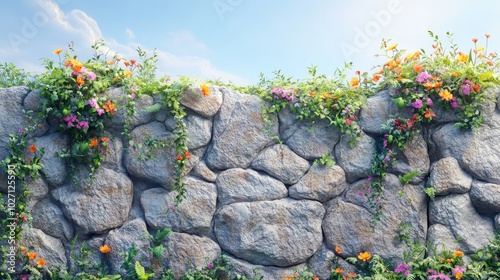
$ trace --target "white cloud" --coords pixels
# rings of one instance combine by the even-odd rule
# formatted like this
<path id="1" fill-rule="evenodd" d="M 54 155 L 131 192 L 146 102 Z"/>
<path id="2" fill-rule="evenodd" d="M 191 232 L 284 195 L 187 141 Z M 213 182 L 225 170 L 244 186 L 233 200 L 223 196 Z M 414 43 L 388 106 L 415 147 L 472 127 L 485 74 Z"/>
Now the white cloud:
<path id="1" fill-rule="evenodd" d="M 136 38 L 136 35 L 135 34 L 131 29 L 127 28 L 125 30 L 126 36 L 128 40 L 132 40 Z"/>

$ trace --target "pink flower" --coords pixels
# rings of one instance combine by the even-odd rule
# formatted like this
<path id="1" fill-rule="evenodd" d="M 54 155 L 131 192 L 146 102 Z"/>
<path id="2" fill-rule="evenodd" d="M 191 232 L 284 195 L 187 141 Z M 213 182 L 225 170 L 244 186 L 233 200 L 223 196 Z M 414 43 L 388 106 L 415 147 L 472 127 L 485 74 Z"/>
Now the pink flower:
<path id="1" fill-rule="evenodd" d="M 450 103 L 451 108 L 455 109 L 455 108 L 459 107 L 459 105 L 456 101 L 456 98 L 453 98 L 451 104 Z"/>
<path id="2" fill-rule="evenodd" d="M 421 108 L 423 105 L 422 100 L 419 99 L 417 100 L 416 101 L 412 103 L 412 106 L 417 109 Z"/>
<path id="3" fill-rule="evenodd" d="M 410 266 L 406 265 L 408 264 L 403 263 L 399 265 L 398 265 L 394 271 L 394 272 L 398 273 L 402 273 L 405 275 L 403 276 L 408 276 L 410 272 Z"/>
<path id="4" fill-rule="evenodd" d="M 433 102 L 431 98 L 427 98 L 427 106 L 432 106 L 433 104 Z"/>
<path id="5" fill-rule="evenodd" d="M 96 79 L 96 74 L 94 72 L 90 71 L 88 72 L 87 73 L 87 79 L 91 81 Z"/>
<path id="6" fill-rule="evenodd" d="M 415 81 L 420 82 L 418 83 L 423 83 L 428 80 L 432 78 L 432 75 L 428 74 L 427 71 L 423 71 L 425 72 L 420 72 Z"/>
<path id="7" fill-rule="evenodd" d="M 100 108 L 96 108 L 96 110 L 99 116 L 100 116 L 105 113 L 104 109 Z"/>
<path id="8" fill-rule="evenodd" d="M 97 101 L 96 98 L 93 98 L 89 100 L 88 103 L 91 107 L 98 107 Z"/>

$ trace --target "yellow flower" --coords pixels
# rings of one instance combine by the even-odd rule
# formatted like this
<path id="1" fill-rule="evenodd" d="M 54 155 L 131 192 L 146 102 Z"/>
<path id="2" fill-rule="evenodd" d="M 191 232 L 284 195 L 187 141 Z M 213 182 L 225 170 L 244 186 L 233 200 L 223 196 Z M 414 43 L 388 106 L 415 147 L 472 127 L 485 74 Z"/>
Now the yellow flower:
<path id="1" fill-rule="evenodd" d="M 460 280 L 462 277 L 463 276 L 461 272 L 459 271 L 454 274 L 456 275 L 454 275 L 457 280 Z"/>
<path id="2" fill-rule="evenodd" d="M 363 261 L 368 261 L 372 257 L 370 253 L 368 252 L 361 252 L 358 256 L 359 259 Z"/>
<path id="3" fill-rule="evenodd" d="M 53 53 L 53 54 L 57 54 L 57 55 L 63 52 L 61 49 L 58 48 L 54 50 Z"/>
<path id="4" fill-rule="evenodd" d="M 100 247 L 100 251 L 105 254 L 111 251 L 110 247 L 106 244 L 104 244 L 104 245 Z"/>
<path id="5" fill-rule="evenodd" d="M 125 70 L 124 72 L 124 76 L 126 77 L 130 77 L 134 74 L 129 70 Z"/>
<path id="6" fill-rule="evenodd" d="M 461 52 L 459 52 L 459 57 L 457 58 L 457 62 L 467 62 L 469 58 L 469 55 Z"/>
<path id="7" fill-rule="evenodd" d="M 107 62 L 108 65 L 113 65 L 114 63 L 114 61 L 112 60 L 110 60 L 108 61 Z"/>
<path id="8" fill-rule="evenodd" d="M 210 89 L 208 85 L 204 84 L 203 84 L 199 87 L 201 87 L 201 90 L 204 96 L 209 96 L 210 94 Z"/>
<path id="9" fill-rule="evenodd" d="M 41 266 L 45 266 L 46 265 L 46 261 L 42 258 L 40 258 L 37 262 L 38 265 Z"/>
<path id="10" fill-rule="evenodd" d="M 29 253 L 28 251 L 28 255 L 27 253 L 29 259 L 32 260 L 34 260 L 37 256 L 38 255 L 34 252 L 30 251 Z"/>
<path id="11" fill-rule="evenodd" d="M 454 253 L 455 256 L 457 257 L 461 257 L 465 254 L 463 252 L 459 250 L 455 250 Z"/>
<path id="12" fill-rule="evenodd" d="M 390 46 L 386 49 L 389 51 L 394 50 L 398 45 L 399 44 L 394 44 Z"/>
<path id="13" fill-rule="evenodd" d="M 442 100 L 447 101 L 451 101 L 453 99 L 453 95 L 446 89 L 445 90 L 441 90 L 439 93 L 439 97 L 440 96 Z"/>
<path id="14" fill-rule="evenodd" d="M 350 86 L 355 87 L 358 85 L 359 85 L 359 78 L 357 77 L 353 77 L 349 83 Z"/>

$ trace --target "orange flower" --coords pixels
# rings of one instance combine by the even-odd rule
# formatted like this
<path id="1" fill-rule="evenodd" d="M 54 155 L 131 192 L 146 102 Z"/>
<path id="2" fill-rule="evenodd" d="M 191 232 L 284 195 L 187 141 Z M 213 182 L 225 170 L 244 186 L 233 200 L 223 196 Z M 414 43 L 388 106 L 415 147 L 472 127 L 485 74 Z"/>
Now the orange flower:
<path id="1" fill-rule="evenodd" d="M 191 158 L 191 154 L 187 151 L 184 151 L 184 157 L 189 160 Z"/>
<path id="2" fill-rule="evenodd" d="M 386 49 L 389 51 L 394 50 L 398 45 L 399 44 L 394 44 L 390 46 Z"/>
<path id="3" fill-rule="evenodd" d="M 114 83 L 116 83 L 119 79 L 118 75 L 117 77 L 116 75 L 113 80 Z"/>
<path id="4" fill-rule="evenodd" d="M 459 280 L 462 278 L 463 274 L 459 271 L 457 271 L 454 276 L 455 276 L 456 279 Z"/>
<path id="5" fill-rule="evenodd" d="M 311 92 L 308 94 L 312 97 L 313 97 L 317 94 L 315 92 Z"/>
<path id="6" fill-rule="evenodd" d="M 183 159 L 184 158 L 180 155 L 179 155 L 175 158 L 179 161 L 182 161 Z"/>
<path id="7" fill-rule="evenodd" d="M 208 85 L 204 84 L 203 84 L 199 87 L 201 87 L 202 94 L 205 96 L 209 96 L 210 94 L 210 89 Z"/>
<path id="8" fill-rule="evenodd" d="M 451 263 L 452 261 L 452 260 L 448 258 L 446 261 L 447 263 Z"/>
<path id="9" fill-rule="evenodd" d="M 439 97 L 440 96 L 442 100 L 447 101 L 451 101 L 453 99 L 453 95 L 446 89 L 445 90 L 441 90 L 439 93 Z"/>
<path id="10" fill-rule="evenodd" d="M 472 84 L 472 88 L 475 92 L 479 92 L 481 87 L 479 84 L 474 84 L 473 86 Z"/>
<path id="11" fill-rule="evenodd" d="M 415 64 L 413 67 L 413 68 L 416 73 L 421 73 L 419 72 L 423 71 L 423 67 L 419 64 Z"/>
<path id="12" fill-rule="evenodd" d="M 26 255 L 27 253 L 27 248 L 23 246 L 20 246 L 20 251 L 22 255 Z"/>
<path id="13" fill-rule="evenodd" d="M 368 261 L 372 257 L 370 253 L 368 252 L 361 252 L 358 256 L 359 259 L 363 261 Z"/>
<path id="14" fill-rule="evenodd" d="M 34 144 L 33 144 L 29 147 L 29 151 L 33 153 L 35 153 L 37 149 L 36 145 Z"/>
<path id="15" fill-rule="evenodd" d="M 467 62 L 469 58 L 469 55 L 461 52 L 459 52 L 459 57 L 457 58 L 457 62 Z"/>
<path id="16" fill-rule="evenodd" d="M 486 62 L 488 64 L 486 65 L 493 66 L 493 62 L 489 60 Z"/>
<path id="17" fill-rule="evenodd" d="M 426 109 L 425 114 L 424 112 L 424 117 L 427 118 L 431 118 L 436 116 L 434 112 L 430 109 Z"/>
<path id="18" fill-rule="evenodd" d="M 98 145 L 98 141 L 96 137 L 94 137 L 91 141 L 89 145 L 89 147 L 94 147 Z"/>
<path id="19" fill-rule="evenodd" d="M 101 142 L 105 143 L 109 141 L 109 138 L 105 137 L 102 137 L 101 140 Z"/>
<path id="20" fill-rule="evenodd" d="M 37 256 L 38 255 L 34 252 L 31 251 L 27 253 L 27 255 L 30 260 L 34 260 Z"/>
<path id="21" fill-rule="evenodd" d="M 121 58 L 117 56 L 118 57 L 115 57 L 116 62 L 117 61 L 120 61 L 121 59 Z"/>
<path id="22" fill-rule="evenodd" d="M 355 87 L 359 85 L 359 78 L 357 77 L 353 77 L 349 83 L 350 86 Z"/>
<path id="23" fill-rule="evenodd" d="M 117 110 L 115 106 L 111 101 L 112 100 L 108 100 L 107 103 L 104 104 L 103 107 L 105 111 L 111 113 L 112 116 Z"/>
<path id="24" fill-rule="evenodd" d="M 409 60 L 414 60 L 418 59 L 421 54 L 421 52 L 417 51 L 416 52 L 409 54 L 405 57 L 404 61 L 407 62 Z"/>
<path id="25" fill-rule="evenodd" d="M 335 251 L 337 254 L 341 254 L 342 253 L 342 249 L 338 246 L 335 247 Z"/>
<path id="26" fill-rule="evenodd" d="M 457 257 L 461 257 L 465 254 L 463 252 L 459 250 L 455 250 L 454 253 L 455 256 Z"/>
<path id="27" fill-rule="evenodd" d="M 130 64 L 128 61 L 124 61 L 124 65 L 127 67 L 131 65 Z"/>
<path id="28" fill-rule="evenodd" d="M 104 244 L 104 245 L 100 247 L 101 254 L 102 253 L 104 253 L 105 254 L 111 251 L 110 247 L 106 244 Z"/>
<path id="29" fill-rule="evenodd" d="M 319 277 L 315 276 L 313 276 L 312 280 L 320 280 Z"/>
<path id="30" fill-rule="evenodd" d="M 490 34 L 485 34 L 485 36 L 487 39 L 490 38 Z"/>
<path id="31" fill-rule="evenodd" d="M 340 268 L 336 268 L 335 271 L 335 272 L 339 274 L 343 274 L 344 272 L 344 270 Z"/>
<path id="32" fill-rule="evenodd" d="M 136 62 L 136 60 L 132 59 L 131 58 L 130 62 L 133 66 Z"/>
<path id="33" fill-rule="evenodd" d="M 374 82 L 378 82 L 380 80 L 381 76 L 379 75 L 375 75 L 372 77 L 372 81 Z"/>
<path id="34" fill-rule="evenodd" d="M 355 278 L 358 276 L 356 275 L 358 274 L 354 273 L 351 272 L 346 275 L 350 278 Z"/>
<path id="35" fill-rule="evenodd" d="M 54 50 L 53 53 L 53 54 L 57 54 L 57 55 L 63 52 L 61 49 L 58 48 Z"/>
<path id="36" fill-rule="evenodd" d="M 38 266 L 45 266 L 46 264 L 46 262 L 43 258 L 39 258 L 37 262 Z"/>
<path id="37" fill-rule="evenodd" d="M 110 60 L 108 61 L 107 62 L 108 65 L 113 65 L 114 63 L 114 61 L 112 60 Z"/>
<path id="38" fill-rule="evenodd" d="M 77 77 L 76 82 L 79 86 L 81 86 L 85 83 L 83 78 L 81 77 Z"/>
<path id="39" fill-rule="evenodd" d="M 433 83 L 427 82 L 423 84 L 426 89 L 429 90 L 431 89 L 440 87 L 442 84 L 441 80 L 440 82 L 431 82 Z"/>
<path id="40" fill-rule="evenodd" d="M 476 44 L 478 40 L 477 38 L 473 38 L 472 41 L 475 45 Z"/>
<path id="41" fill-rule="evenodd" d="M 129 70 L 125 70 L 124 72 L 124 76 L 126 77 L 130 77 L 134 74 Z"/>

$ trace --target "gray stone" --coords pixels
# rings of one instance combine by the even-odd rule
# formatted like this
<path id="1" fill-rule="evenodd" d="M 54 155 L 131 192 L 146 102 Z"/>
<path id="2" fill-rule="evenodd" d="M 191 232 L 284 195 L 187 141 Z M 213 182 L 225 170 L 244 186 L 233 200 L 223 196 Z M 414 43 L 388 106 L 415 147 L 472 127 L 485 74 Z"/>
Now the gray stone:
<path id="1" fill-rule="evenodd" d="M 472 182 L 472 187 L 469 193 L 472 202 L 478 212 L 485 215 L 495 215 L 500 213 L 500 185 L 482 182 L 476 180 Z"/>
<path id="2" fill-rule="evenodd" d="M 31 211 L 36 203 L 47 196 L 49 191 L 49 189 L 48 185 L 42 177 L 41 176 L 36 179 L 30 179 L 26 180 L 27 186 L 27 188 L 29 192 L 29 198 L 27 207 L 27 211 Z"/>
<path id="3" fill-rule="evenodd" d="M 296 154 L 289 148 L 285 145 L 277 144 L 263 150 L 254 160 L 250 166 L 254 169 L 264 171 L 282 182 L 289 185 L 295 183 L 306 173 L 309 168 L 309 162 Z"/>
<path id="4" fill-rule="evenodd" d="M 433 187 L 436 191 L 436 196 L 441 196 L 451 194 L 459 194 L 468 192 L 471 188 L 473 178 L 468 174 L 461 169 L 459 163 L 455 158 L 451 157 L 441 158 L 439 161 L 433 163 L 431 169 L 428 184 Z"/>
<path id="5" fill-rule="evenodd" d="M 205 162 L 206 161 L 200 161 L 191 171 L 190 175 L 196 176 L 207 181 L 211 182 L 215 182 L 217 178 L 217 174 L 216 174 L 211 170 L 208 167 Z"/>
<path id="6" fill-rule="evenodd" d="M 311 269 L 311 271 L 321 279 L 329 279 L 332 269 L 332 265 L 331 261 L 336 257 L 334 252 L 330 250 L 324 245 L 308 260 L 307 264 Z"/>
<path id="7" fill-rule="evenodd" d="M 278 131 L 277 121 L 275 115 L 270 116 L 272 127 L 264 121 L 262 114 L 262 107 L 260 99 L 257 96 L 244 94 L 229 90 L 224 91 L 224 102 L 219 112 L 214 119 L 213 137 L 206 153 L 206 162 L 209 167 L 214 170 L 222 170 L 232 168 L 247 168 L 260 151 L 274 142 L 272 135 L 277 135 Z"/>
<path id="8" fill-rule="evenodd" d="M 187 144 L 188 148 L 193 150 L 205 146 L 210 142 L 212 135 L 211 136 L 212 130 L 212 121 L 203 117 L 193 114 L 187 114 L 189 115 L 185 118 L 185 122 L 187 130 L 187 136 L 189 140 Z"/>
<path id="9" fill-rule="evenodd" d="M 392 100 L 393 98 L 389 92 L 389 90 L 383 90 L 368 98 L 360 111 L 360 115 L 358 123 L 362 130 L 367 133 L 380 134 L 386 133 L 388 131 L 382 127 L 386 125 L 388 120 L 400 116 L 408 118 L 411 117 L 412 108 L 406 107 L 400 110 Z"/>
<path id="10" fill-rule="evenodd" d="M 180 103 L 186 107 L 207 118 L 214 116 L 219 110 L 223 102 L 223 95 L 227 92 L 231 90 L 213 85 L 208 85 L 210 89 L 210 95 L 204 96 L 201 91 L 201 87 L 192 85 L 187 88 L 183 93 L 180 98 Z"/>
<path id="11" fill-rule="evenodd" d="M 61 209 L 50 200 L 51 199 L 46 198 L 36 203 L 31 214 L 32 214 L 33 222 L 32 220 L 33 227 L 40 229 L 45 233 L 54 237 L 58 238 L 62 240 L 69 240 L 73 238 L 74 232 L 73 226 L 67 221 Z"/>
<path id="12" fill-rule="evenodd" d="M 61 187 L 51 192 L 53 198 L 60 203 L 64 214 L 68 217 L 76 224 L 77 228 L 82 234 L 93 233 L 101 233 L 107 230 L 119 227 L 127 220 L 131 206 L 133 193 L 132 187 L 132 183 L 128 177 L 123 174 L 104 168 L 100 168 L 95 175 L 95 179 L 89 182 L 90 186 L 86 188 L 84 183 L 82 187 L 78 187 L 73 184 Z"/>
<path id="13" fill-rule="evenodd" d="M 443 251 L 449 251 L 456 250 L 460 249 L 460 246 L 455 238 L 453 233 L 445 226 L 440 224 L 434 224 L 429 227 L 428 232 L 428 237 L 427 239 L 429 243 L 430 247 L 434 249 L 429 251 L 429 254 L 433 255 L 434 252 L 439 253 Z"/>
<path id="14" fill-rule="evenodd" d="M 313 165 L 306 174 L 306 175 L 301 178 L 297 184 L 293 185 L 289 188 L 289 196 L 296 199 L 310 199 L 317 200 L 321 202 L 325 202 L 341 194 L 347 188 L 346 176 L 344 170 L 337 165 L 332 167 L 324 165 Z"/>
<path id="15" fill-rule="evenodd" d="M 134 114 L 130 116 L 127 115 L 127 104 L 129 101 L 129 94 L 125 92 L 123 87 L 118 88 L 109 88 L 105 93 L 112 102 L 116 104 L 117 110 L 110 119 L 106 119 L 105 124 L 106 129 L 112 132 L 116 135 L 120 135 L 123 130 L 125 125 L 128 123 L 128 129 L 132 130 L 134 128 L 142 124 L 144 124 L 152 120 L 154 115 L 152 112 L 149 112 L 145 109 L 153 105 L 153 98 L 148 95 L 143 95 L 140 97 L 130 100 L 130 102 L 133 102 Z"/>
<path id="16" fill-rule="evenodd" d="M 133 198 L 132 205 L 128 219 L 133 220 L 137 218 L 141 218 L 142 220 L 146 221 L 145 214 L 141 204 L 141 197 L 143 192 L 147 190 L 155 187 L 156 186 L 152 186 L 148 183 L 140 180 L 139 181 L 135 180 L 137 181 L 133 181 Z"/>
<path id="17" fill-rule="evenodd" d="M 245 170 L 238 168 L 222 171 L 217 178 L 216 183 L 218 194 L 218 198 L 220 206 L 237 202 L 246 202 L 266 200 L 274 200 L 284 198 L 286 197 L 288 193 L 287 189 L 283 183 L 269 176 L 250 169 Z"/>
<path id="18" fill-rule="evenodd" d="M 393 173 L 397 175 L 403 175 L 413 171 L 418 171 L 422 174 L 416 176 L 411 179 L 410 183 L 414 184 L 418 184 L 422 182 L 428 175 L 430 166 L 430 161 L 427 149 L 427 144 L 423 138 L 421 134 L 417 134 L 410 142 L 406 144 L 404 152 L 399 152 L 396 157 L 396 162 L 388 170 L 388 172 Z"/>
<path id="19" fill-rule="evenodd" d="M 194 268 L 207 266 L 207 262 L 211 262 L 215 259 L 219 257 L 221 253 L 221 249 L 218 244 L 207 237 L 199 237 L 199 236 L 182 233 L 177 233 L 173 232 L 167 236 L 163 244 L 165 250 L 160 260 L 161 263 L 164 268 L 170 268 L 177 280 L 187 271 Z"/>
<path id="20" fill-rule="evenodd" d="M 138 218 L 127 222 L 120 228 L 111 230 L 106 238 L 106 244 L 110 247 L 111 251 L 106 255 L 111 267 L 114 272 L 123 274 L 126 271 L 120 266 L 124 263 L 126 254 L 132 246 L 138 249 L 138 253 L 134 258 L 133 264 L 138 260 L 142 266 L 147 267 L 151 266 L 152 252 L 149 250 L 150 246 L 150 242 L 146 225 L 142 219 Z"/>
<path id="21" fill-rule="evenodd" d="M 56 153 L 60 153 L 64 151 L 69 149 L 67 135 L 57 133 L 33 139 L 35 144 L 38 150 L 45 149 L 45 155 L 41 158 L 40 163 L 44 165 L 42 172 L 45 175 L 47 183 L 52 186 L 59 186 L 64 183 L 67 176 L 67 164 L 64 159 L 56 155 Z"/>
<path id="22" fill-rule="evenodd" d="M 23 105 L 24 109 L 28 111 L 39 112 L 40 107 L 43 101 L 42 97 L 40 95 L 40 90 L 39 89 L 30 91 L 23 101 Z"/>
<path id="23" fill-rule="evenodd" d="M 184 181 L 185 187 L 187 191 L 185 199 L 173 209 L 175 203 L 175 199 L 178 193 L 177 191 L 173 191 L 169 192 L 162 188 L 157 188 L 144 191 L 141 197 L 141 203 L 148 225 L 154 229 L 170 228 L 174 231 L 203 235 L 208 235 L 211 228 L 212 218 L 215 211 L 217 199 L 217 194 L 215 185 L 192 177 L 187 177 Z"/>
<path id="24" fill-rule="evenodd" d="M 172 188 L 176 178 L 176 168 L 175 163 L 177 155 L 175 147 L 169 146 L 152 150 L 144 144 L 144 141 L 153 140 L 162 141 L 166 143 L 173 143 L 174 135 L 166 130 L 164 125 L 158 122 L 153 122 L 139 126 L 131 132 L 132 139 L 136 145 L 143 145 L 142 148 L 130 146 L 125 157 L 124 164 L 129 174 L 135 177 L 147 180 L 153 183 L 158 184 L 165 188 L 170 189 Z M 186 166 L 184 172 L 188 173 L 195 164 L 197 160 L 192 156 L 191 163 Z M 152 158 L 146 159 L 141 159 L 145 153 L 151 154 Z"/>
<path id="25" fill-rule="evenodd" d="M 293 133 L 286 139 L 285 144 L 292 150 L 300 156 L 309 160 L 313 160 L 321 157 L 326 154 L 331 153 L 334 147 L 340 138 L 340 133 L 328 120 L 320 120 L 315 122 L 307 121 L 303 122 L 299 122 L 296 124 L 296 128 L 289 128 L 293 129 Z"/>
<path id="26" fill-rule="evenodd" d="M 291 199 L 282 199 L 273 201 L 241 202 L 223 206 L 215 215 L 215 233 L 221 247 L 236 257 L 246 260 L 255 264 L 281 266 L 289 266 L 303 263 L 320 248 L 322 239 L 321 222 L 325 212 L 324 208 L 319 202 L 302 200 L 298 201 Z"/>
<path id="27" fill-rule="evenodd" d="M 293 266 L 287 267 L 266 266 L 258 265 L 253 264 L 241 259 L 236 258 L 232 256 L 227 256 L 228 261 L 234 265 L 234 269 L 231 274 L 232 277 L 236 277 L 236 275 L 239 275 L 247 277 L 247 279 L 260 279 L 267 280 L 286 279 L 293 276 L 296 272 L 305 268 L 305 264 L 301 264 Z"/>
<path id="28" fill-rule="evenodd" d="M 500 214 L 499 214 L 495 216 L 495 229 L 500 230 Z"/>
<path id="29" fill-rule="evenodd" d="M 429 219 L 431 224 L 439 223 L 448 228 L 453 234 L 455 239 L 460 238 L 459 243 L 464 252 L 468 254 L 475 252 L 487 245 L 494 236 L 493 222 L 490 218 L 484 217 L 478 214 L 475 209 L 470 198 L 469 194 L 453 194 L 443 197 L 438 197 L 430 203 L 429 210 Z"/>
<path id="30" fill-rule="evenodd" d="M 377 223 L 373 228 L 373 210 L 369 205 L 363 193 L 361 197 L 359 192 L 366 192 L 370 185 L 369 180 L 361 180 L 351 185 L 346 192 L 344 201 L 339 197 L 328 202 L 326 215 L 323 221 L 323 230 L 328 248 L 334 250 L 336 246 L 340 246 L 343 251 L 343 256 L 356 256 L 363 251 L 368 251 L 373 254 L 377 254 L 392 264 L 397 265 L 402 261 L 403 253 L 407 248 L 403 242 L 395 240 L 394 236 L 398 231 L 400 224 L 404 222 L 413 228 L 409 238 L 425 243 L 427 232 L 427 211 L 426 198 L 423 192 L 423 184 L 417 185 L 408 184 L 404 188 L 404 192 L 399 196 L 398 191 L 402 187 L 398 178 L 392 174 L 387 174 L 383 182 L 383 195 L 384 199 L 379 202 L 383 205 L 382 215 Z"/>
<path id="31" fill-rule="evenodd" d="M 68 247 L 66 245 L 66 254 L 69 256 L 73 256 L 69 260 L 69 270 L 74 274 L 78 273 L 83 271 L 94 275 L 98 275 L 102 266 L 105 261 L 105 255 L 100 250 L 101 246 L 105 245 L 105 236 L 101 235 L 99 236 L 95 236 L 91 238 L 86 240 L 82 239 L 76 239 L 72 240 Z M 79 266 L 79 261 L 83 258 L 84 261 L 88 261 L 88 264 L 84 264 Z M 83 255 L 80 253 L 84 253 Z"/>
<path id="32" fill-rule="evenodd" d="M 122 161 L 124 149 L 122 140 L 118 137 L 114 137 L 109 133 L 105 133 L 105 137 L 109 139 L 107 142 L 107 147 L 104 152 L 104 159 L 101 166 L 119 172 L 125 172 L 125 168 L 123 166 Z"/>
<path id="33" fill-rule="evenodd" d="M 45 234 L 42 230 L 34 228 L 30 228 L 27 226 L 23 226 L 20 244 L 27 248 L 33 247 L 33 250 L 28 250 L 30 251 L 36 252 L 38 257 L 34 260 L 36 261 L 40 258 L 43 258 L 46 262 L 48 268 L 55 268 L 60 266 L 64 269 L 67 265 L 67 259 L 65 253 L 65 249 L 61 241 L 58 239 L 49 235 Z"/>
<path id="34" fill-rule="evenodd" d="M 371 170 L 371 163 L 372 157 L 375 151 L 375 141 L 369 136 L 363 133 L 362 133 L 360 138 L 355 142 L 354 147 L 351 148 L 346 137 L 340 141 L 338 145 L 335 148 L 335 156 L 337 163 L 345 172 L 347 181 L 351 183 L 359 179 L 367 177 Z"/>

